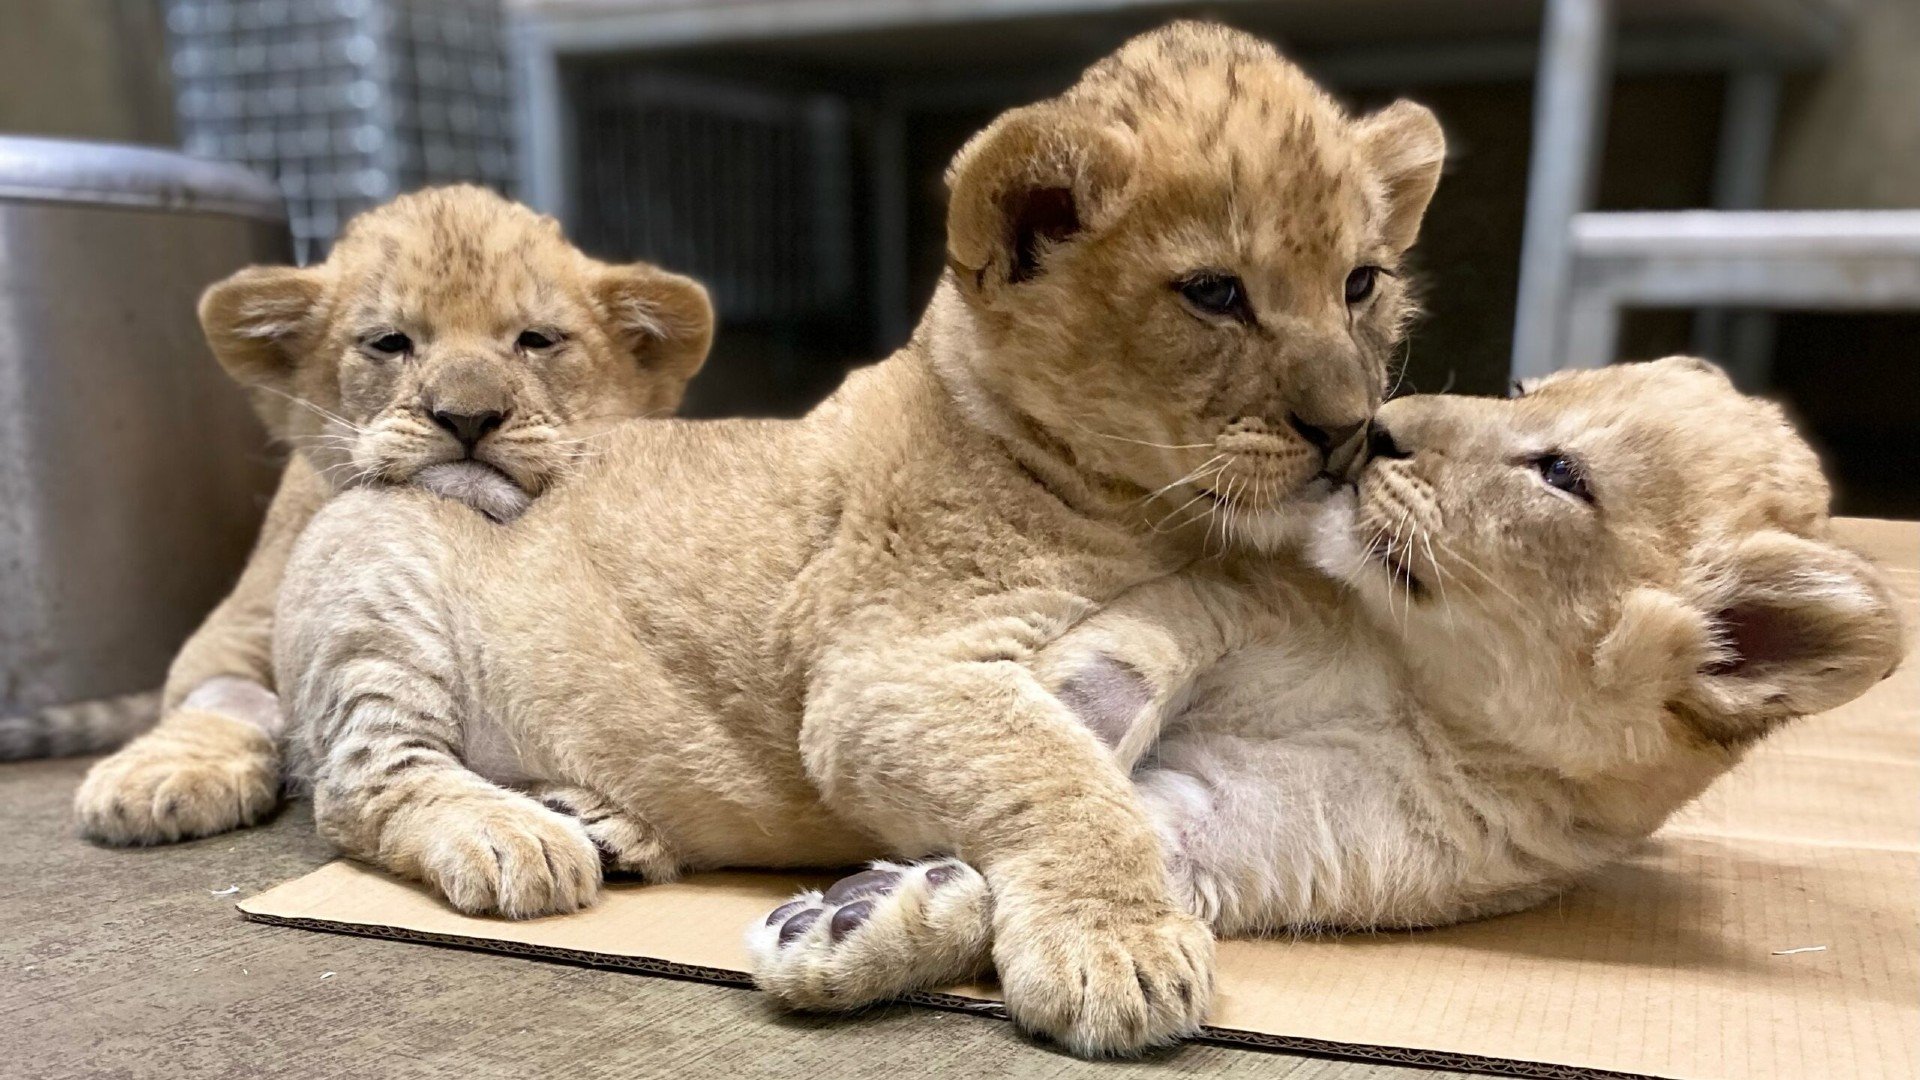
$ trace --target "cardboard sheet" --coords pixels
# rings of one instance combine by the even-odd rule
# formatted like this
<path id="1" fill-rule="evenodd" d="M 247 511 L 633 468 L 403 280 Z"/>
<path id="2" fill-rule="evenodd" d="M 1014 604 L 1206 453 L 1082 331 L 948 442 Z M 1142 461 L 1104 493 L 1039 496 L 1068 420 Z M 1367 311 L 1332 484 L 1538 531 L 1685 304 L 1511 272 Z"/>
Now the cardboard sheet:
<path id="1" fill-rule="evenodd" d="M 1441 930 L 1321 939 L 1222 942 L 1219 953 L 1219 994 L 1207 1035 L 1221 1041 L 1541 1077 L 1627 1074 L 1677 1078 L 1910 1078 L 1920 1074 L 1920 666 L 1912 661 L 1860 700 L 1774 738 L 1631 858 L 1556 902 L 1534 911 Z M 519 923 L 461 916 L 424 891 L 353 863 L 339 862 L 242 902 L 241 911 L 258 921 L 511 953 L 744 985 L 743 927 L 816 878 L 777 874 L 711 874 L 668 886 L 611 886 L 598 906 L 575 915 Z M 1842 535 L 1891 570 L 1911 624 L 1920 608 L 1920 524 L 1850 521 Z M 915 998 L 929 1004 L 997 1012 L 991 987 L 963 987 Z"/>

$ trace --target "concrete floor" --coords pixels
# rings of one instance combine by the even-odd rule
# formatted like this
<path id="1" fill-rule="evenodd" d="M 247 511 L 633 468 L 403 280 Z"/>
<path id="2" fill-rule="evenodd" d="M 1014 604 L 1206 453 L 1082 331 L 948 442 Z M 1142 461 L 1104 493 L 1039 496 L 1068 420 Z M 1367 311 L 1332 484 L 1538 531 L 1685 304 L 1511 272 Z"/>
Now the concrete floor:
<path id="1" fill-rule="evenodd" d="M 912 1007 L 883 1008 L 849 1020 L 784 1016 L 751 991 L 462 951 L 264 926 L 241 921 L 230 896 L 209 895 L 236 884 L 242 897 L 306 872 L 330 858 L 299 804 L 265 827 L 174 847 L 133 851 L 99 849 L 75 838 L 67 805 L 87 760 L 0 765 L 0 1013 L 11 1049 L 0 1051 L 0 1075 L 27 1077 L 266 1077 L 287 1080 L 342 1076 L 441 1077 L 539 1076 L 684 1078 L 969 1076 L 1051 1078 L 1198 1074 L 1283 1080 L 1435 1080 L 1460 1075 L 1193 1044 L 1139 1063 L 1083 1063 L 1027 1040 L 1004 1021 Z"/>

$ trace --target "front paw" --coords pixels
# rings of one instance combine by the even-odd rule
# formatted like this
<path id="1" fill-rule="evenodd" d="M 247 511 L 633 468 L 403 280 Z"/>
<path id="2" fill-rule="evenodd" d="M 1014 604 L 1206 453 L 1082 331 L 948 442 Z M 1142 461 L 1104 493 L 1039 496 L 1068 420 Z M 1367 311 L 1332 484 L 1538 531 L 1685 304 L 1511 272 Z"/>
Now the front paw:
<path id="1" fill-rule="evenodd" d="M 210 712 L 183 709 L 167 716 L 159 727 L 94 765 L 76 792 L 74 808 L 81 833 L 92 839 L 115 845 L 157 844 L 210 835 L 253 824 L 277 806 L 281 784 L 280 759 L 274 741 L 252 725 Z"/>
<path id="2" fill-rule="evenodd" d="M 529 792 L 548 808 L 580 821 L 600 854 L 602 875 L 620 874 L 636 876 L 649 883 L 658 884 L 674 881 L 681 875 L 682 864 L 677 853 L 661 834 L 645 821 L 627 812 L 605 797 L 589 789 L 570 785 L 544 784 L 536 787 Z"/>
<path id="3" fill-rule="evenodd" d="M 918 990 L 953 984 L 981 975 L 989 964 L 991 902 L 985 882 L 975 870 L 958 860 L 946 859 L 914 866 L 881 862 L 826 889 L 800 894 L 748 929 L 747 942 L 756 984 L 790 1008 L 847 1011 Z"/>
<path id="4" fill-rule="evenodd" d="M 1162 903 L 1130 905 L 1060 896 L 1024 898 L 1001 895 L 995 925 L 994 957 L 1011 1016 L 1024 1027 L 1054 1040 L 1075 1054 L 1090 1057 L 1131 1055 L 1199 1032 L 1212 998 L 1213 938 L 1204 923 Z"/>
<path id="5" fill-rule="evenodd" d="M 420 875 L 460 910 L 472 914 L 498 914 L 517 919 L 574 911 L 596 900 L 601 881 L 601 855 L 580 821 L 518 794 L 504 793 L 465 797 L 419 823 Z"/>

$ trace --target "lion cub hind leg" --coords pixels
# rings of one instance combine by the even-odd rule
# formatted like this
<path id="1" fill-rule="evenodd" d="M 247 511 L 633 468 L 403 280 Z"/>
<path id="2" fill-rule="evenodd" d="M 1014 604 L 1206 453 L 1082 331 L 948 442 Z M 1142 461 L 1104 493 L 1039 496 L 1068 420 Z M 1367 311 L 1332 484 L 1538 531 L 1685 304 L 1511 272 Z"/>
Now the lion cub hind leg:
<path id="1" fill-rule="evenodd" d="M 804 892 L 749 928 L 747 939 L 756 984 L 790 1008 L 835 1011 L 854 1009 L 910 992 L 971 980 L 990 969 L 991 903 L 985 879 L 962 861 L 947 859 L 914 865 L 881 862 L 824 890 Z"/>
<path id="2" fill-rule="evenodd" d="M 636 876 L 649 883 L 659 884 L 676 880 L 684 869 L 678 854 L 649 824 L 625 811 L 599 793 L 583 787 L 560 784 L 540 784 L 532 787 L 529 793 L 548 808 L 579 820 L 599 853 L 603 877 L 619 874 Z"/>
<path id="3" fill-rule="evenodd" d="M 114 845 L 158 844 L 211 835 L 254 824 L 278 806 L 281 792 L 281 754 L 275 741 L 261 727 L 209 709 L 193 708 L 191 702 L 167 716 L 162 724 L 93 766 L 76 792 L 74 810 L 83 836 Z"/>

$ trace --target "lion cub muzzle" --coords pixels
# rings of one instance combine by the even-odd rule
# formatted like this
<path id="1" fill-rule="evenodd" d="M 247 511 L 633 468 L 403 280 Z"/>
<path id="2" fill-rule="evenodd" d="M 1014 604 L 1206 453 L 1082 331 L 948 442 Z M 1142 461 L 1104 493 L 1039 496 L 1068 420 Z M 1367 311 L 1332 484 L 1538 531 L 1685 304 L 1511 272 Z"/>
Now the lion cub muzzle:
<path id="1" fill-rule="evenodd" d="M 1224 501 L 1265 507 L 1297 495 L 1317 478 L 1344 479 L 1364 456 L 1367 422 L 1364 418 L 1322 427 L 1291 414 L 1283 425 L 1257 417 L 1242 417 L 1231 422 L 1216 440 L 1214 448 L 1228 460 L 1212 492 Z"/>

